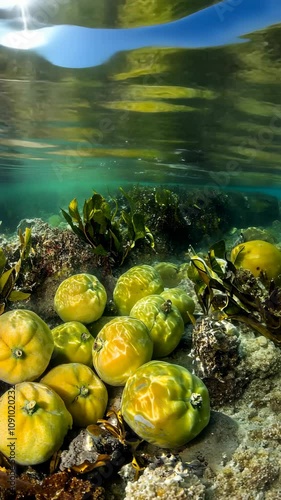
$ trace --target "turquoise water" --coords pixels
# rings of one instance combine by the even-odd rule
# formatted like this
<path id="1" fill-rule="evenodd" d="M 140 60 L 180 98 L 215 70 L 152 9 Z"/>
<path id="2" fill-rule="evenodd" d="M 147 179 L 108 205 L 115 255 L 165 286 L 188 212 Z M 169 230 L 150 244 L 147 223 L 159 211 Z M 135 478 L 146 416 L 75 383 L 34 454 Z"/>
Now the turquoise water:
<path id="1" fill-rule="evenodd" d="M 281 197 L 280 165 L 281 111 L 280 79 L 281 75 L 281 3 L 274 0 L 228 0 L 224 2 L 169 0 L 30 0 L 24 3 L 0 0 L 0 99 L 1 107 L 0 132 L 0 220 L 5 221 L 57 212 L 75 196 L 81 199 L 90 195 L 92 189 L 111 195 L 121 184 L 180 185 L 189 190 L 195 187 L 223 190 L 258 191 Z"/>

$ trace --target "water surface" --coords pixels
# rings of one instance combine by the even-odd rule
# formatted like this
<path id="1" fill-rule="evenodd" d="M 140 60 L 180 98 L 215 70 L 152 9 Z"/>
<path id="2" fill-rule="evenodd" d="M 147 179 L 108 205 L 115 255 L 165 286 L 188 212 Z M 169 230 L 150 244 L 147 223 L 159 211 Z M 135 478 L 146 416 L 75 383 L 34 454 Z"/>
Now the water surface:
<path id="1" fill-rule="evenodd" d="M 281 4 L 273 0 L 232 0 L 216 3 L 210 1 L 152 0 L 32 0 L 22 9 L 12 1 L 1 0 L 0 5 L 0 95 L 1 107 L 0 140 L 1 221 L 9 214 L 28 214 L 48 210 L 56 211 L 74 196 L 89 196 L 92 188 L 107 193 L 119 186 L 134 183 L 182 185 L 189 189 L 195 186 L 223 189 L 254 190 L 269 192 L 279 196 L 280 182 L 281 97 L 280 90 L 281 68 Z"/>

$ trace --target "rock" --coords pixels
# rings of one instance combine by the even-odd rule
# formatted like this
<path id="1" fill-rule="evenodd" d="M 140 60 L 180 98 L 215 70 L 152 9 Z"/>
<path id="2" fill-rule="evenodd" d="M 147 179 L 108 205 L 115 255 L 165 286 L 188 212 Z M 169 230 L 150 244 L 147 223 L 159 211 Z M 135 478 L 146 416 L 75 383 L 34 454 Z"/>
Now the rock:
<path id="1" fill-rule="evenodd" d="M 136 481 L 128 481 L 125 491 L 126 495 L 124 500 L 153 500 L 159 497 L 163 500 L 189 499 L 198 500 L 203 500 L 205 497 L 205 485 L 198 479 L 196 475 L 189 471 L 188 467 L 172 454 L 168 456 L 163 454 L 156 464 L 155 462 L 146 467 L 141 477 Z"/>
<path id="2" fill-rule="evenodd" d="M 213 405 L 220 405 L 227 401 L 232 401 L 240 396 L 243 388 L 247 381 L 246 376 L 237 377 L 237 366 L 239 365 L 241 356 L 239 350 L 240 341 L 237 329 L 228 321 L 217 321 L 207 316 L 197 321 L 193 329 L 192 336 L 192 346 L 191 355 L 194 359 L 194 368 L 196 375 L 204 381 L 209 391 L 211 401 Z"/>

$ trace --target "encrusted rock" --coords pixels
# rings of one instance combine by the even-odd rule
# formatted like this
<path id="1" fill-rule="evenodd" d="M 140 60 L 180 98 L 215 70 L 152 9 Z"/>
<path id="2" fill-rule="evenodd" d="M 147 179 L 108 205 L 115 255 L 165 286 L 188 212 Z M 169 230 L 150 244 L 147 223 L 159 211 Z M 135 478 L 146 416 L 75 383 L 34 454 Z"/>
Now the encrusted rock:
<path id="1" fill-rule="evenodd" d="M 205 486 L 194 474 L 189 471 L 187 466 L 181 462 L 178 458 L 172 455 L 170 457 L 164 456 L 158 461 L 149 465 L 144 471 L 142 475 L 138 480 L 133 482 L 129 481 L 125 489 L 126 495 L 124 500 L 153 500 L 158 497 L 163 500 L 180 499 L 184 500 L 187 499 L 200 500 L 205 498 Z"/>
<path id="2" fill-rule="evenodd" d="M 95 444 L 91 438 L 86 430 L 84 429 L 74 438 L 70 444 L 69 449 L 65 450 L 61 453 L 60 470 L 64 470 L 72 467 L 81 464 L 87 460 L 92 463 L 95 463 L 98 459 L 99 453 Z"/>
<path id="3" fill-rule="evenodd" d="M 232 459 L 215 478 L 213 489 L 214 499 L 221 500 L 227 497 L 239 500 L 252 500 L 272 498 L 281 498 L 278 496 L 265 496 L 266 490 L 275 482 L 279 475 L 279 466 L 272 459 L 269 452 L 265 449 L 249 448 L 241 445 L 234 454 Z"/>
<path id="4" fill-rule="evenodd" d="M 80 432 L 71 442 L 68 450 L 64 450 L 61 454 L 60 470 L 68 469 L 74 466 L 78 466 L 88 461 L 89 463 L 94 464 L 98 463 L 101 460 L 108 462 L 114 462 L 114 465 L 118 466 L 118 460 L 122 454 L 123 460 L 120 461 L 120 467 L 124 462 L 127 450 L 118 439 L 113 436 L 107 431 L 100 428 L 95 430 L 94 434 L 86 429 L 81 430 Z"/>
<path id="5" fill-rule="evenodd" d="M 243 325 L 240 330 L 246 333 L 241 336 L 241 341 L 240 348 L 243 353 L 243 358 L 238 368 L 238 372 L 242 375 L 247 369 L 248 375 L 251 379 L 263 379 L 278 374 L 281 370 L 281 352 L 280 347 L 276 346 L 272 341 L 263 336 L 256 337 L 254 333 L 245 325 Z"/>
<path id="6" fill-rule="evenodd" d="M 192 348 L 191 355 L 194 359 L 194 366 L 195 372 L 205 383 L 209 390 L 211 400 L 213 404 L 219 405 L 225 402 L 233 400 L 240 396 L 243 388 L 246 383 L 246 377 L 237 377 L 237 367 L 241 359 L 239 347 L 240 342 L 237 329 L 228 321 L 218 321 L 210 317 L 204 317 L 197 321 L 193 329 L 192 336 Z"/>
<path id="7" fill-rule="evenodd" d="M 192 352 L 195 357 L 197 365 L 197 372 L 199 376 L 205 378 L 214 377 L 222 381 L 231 369 L 239 363 L 239 341 L 237 329 L 229 322 L 225 321 L 217 321 L 209 317 L 204 317 L 197 321 L 193 329 L 192 335 L 193 341 L 193 347 Z"/>

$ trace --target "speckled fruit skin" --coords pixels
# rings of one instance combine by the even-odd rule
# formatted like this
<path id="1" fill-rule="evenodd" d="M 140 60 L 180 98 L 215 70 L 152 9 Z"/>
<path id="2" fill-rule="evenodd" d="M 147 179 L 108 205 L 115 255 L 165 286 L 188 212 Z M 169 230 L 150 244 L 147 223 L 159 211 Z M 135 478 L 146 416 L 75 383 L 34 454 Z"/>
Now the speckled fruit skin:
<path id="1" fill-rule="evenodd" d="M 7 312 L 0 316 L 0 379 L 5 382 L 11 384 L 34 380 L 40 376 L 44 371 L 49 363 L 54 347 L 54 343 L 51 331 L 46 323 L 35 313 L 31 311 L 21 309 Z"/>
<path id="2" fill-rule="evenodd" d="M 128 380 L 123 391 L 121 406 L 121 412 L 125 420 L 138 436 L 152 444 L 164 448 L 177 448 L 183 446 L 197 436 L 209 422 L 210 414 L 210 407 L 208 391 L 203 382 L 183 367 L 162 361 L 152 361 L 140 367 Z"/>
<path id="3" fill-rule="evenodd" d="M 153 341 L 153 358 L 158 357 L 163 357 L 169 355 L 178 345 L 182 337 L 184 330 L 184 323 L 179 310 L 174 306 L 172 306 L 171 311 L 167 313 L 163 310 L 166 302 L 165 298 L 160 295 L 150 295 L 139 300 L 133 307 L 129 315 L 144 322 L 148 329 Z"/>
<path id="4" fill-rule="evenodd" d="M 52 363 L 57 365 L 59 364 L 72 362 L 85 364 L 92 367 L 92 348 L 94 341 L 94 337 L 91 335 L 86 326 L 79 322 L 75 321 L 71 321 L 60 325 L 51 330 L 54 341 L 54 350 L 52 358 Z"/>
<path id="5" fill-rule="evenodd" d="M 103 383 L 93 371 L 90 367 L 80 363 L 67 363 L 55 367 L 51 370 L 42 378 L 41 382 L 52 388 L 63 400 L 68 410 L 72 414 L 74 425 L 80 427 L 84 427 L 97 422 L 97 420 L 103 417 L 107 405 L 108 399 L 107 389 Z"/>
<path id="6" fill-rule="evenodd" d="M 78 321 L 87 324 L 97 320 L 102 316 L 107 300 L 107 294 L 105 288 L 95 276 L 90 274 L 82 273 L 71 276 L 63 281 L 59 286 L 55 294 L 54 303 L 55 310 L 59 316 L 64 322 L 73 321 Z"/>
<path id="7" fill-rule="evenodd" d="M 145 265 L 141 265 L 132 267 L 118 278 L 113 294 L 113 298 L 120 315 L 129 315 L 132 308 L 139 299 L 152 294 L 160 294 L 164 289 L 163 283 L 159 273 L 151 266 Z"/>
<path id="8" fill-rule="evenodd" d="M 129 317 L 117 317 L 108 323 L 101 329 L 96 338 L 93 348 L 93 364 L 96 371 L 102 380 L 106 383 L 113 386 L 124 386 L 129 376 L 133 374 L 139 366 L 151 360 L 153 349 L 153 343 L 148 330 L 144 323 L 137 319 Z"/>
<path id="9" fill-rule="evenodd" d="M 45 462 L 61 447 L 65 436 L 68 431 L 72 426 L 72 418 L 60 396 L 51 389 L 43 384 L 32 382 L 23 382 L 5 392 L 0 399 L 0 450 L 5 456 L 14 458 L 15 462 L 22 465 L 34 465 Z M 10 428 L 14 431 L 13 441 L 9 432 Z M 10 411 L 10 421 L 8 421 L 8 411 Z M 14 443 L 14 448 L 11 447 L 11 443 Z"/>
<path id="10" fill-rule="evenodd" d="M 252 240 L 240 244 L 231 250 L 231 260 L 237 268 L 243 267 L 242 268 L 250 270 L 255 277 L 258 277 L 262 271 L 266 273 L 268 279 L 277 279 L 281 272 L 281 253 L 275 245 L 262 240 Z"/>
<path id="11" fill-rule="evenodd" d="M 190 322 L 190 318 L 188 312 L 193 315 L 195 308 L 195 303 L 193 299 L 183 290 L 179 288 L 172 288 L 165 290 L 160 295 L 166 300 L 171 300 L 172 304 L 178 308 L 182 316 L 184 323 Z"/>

